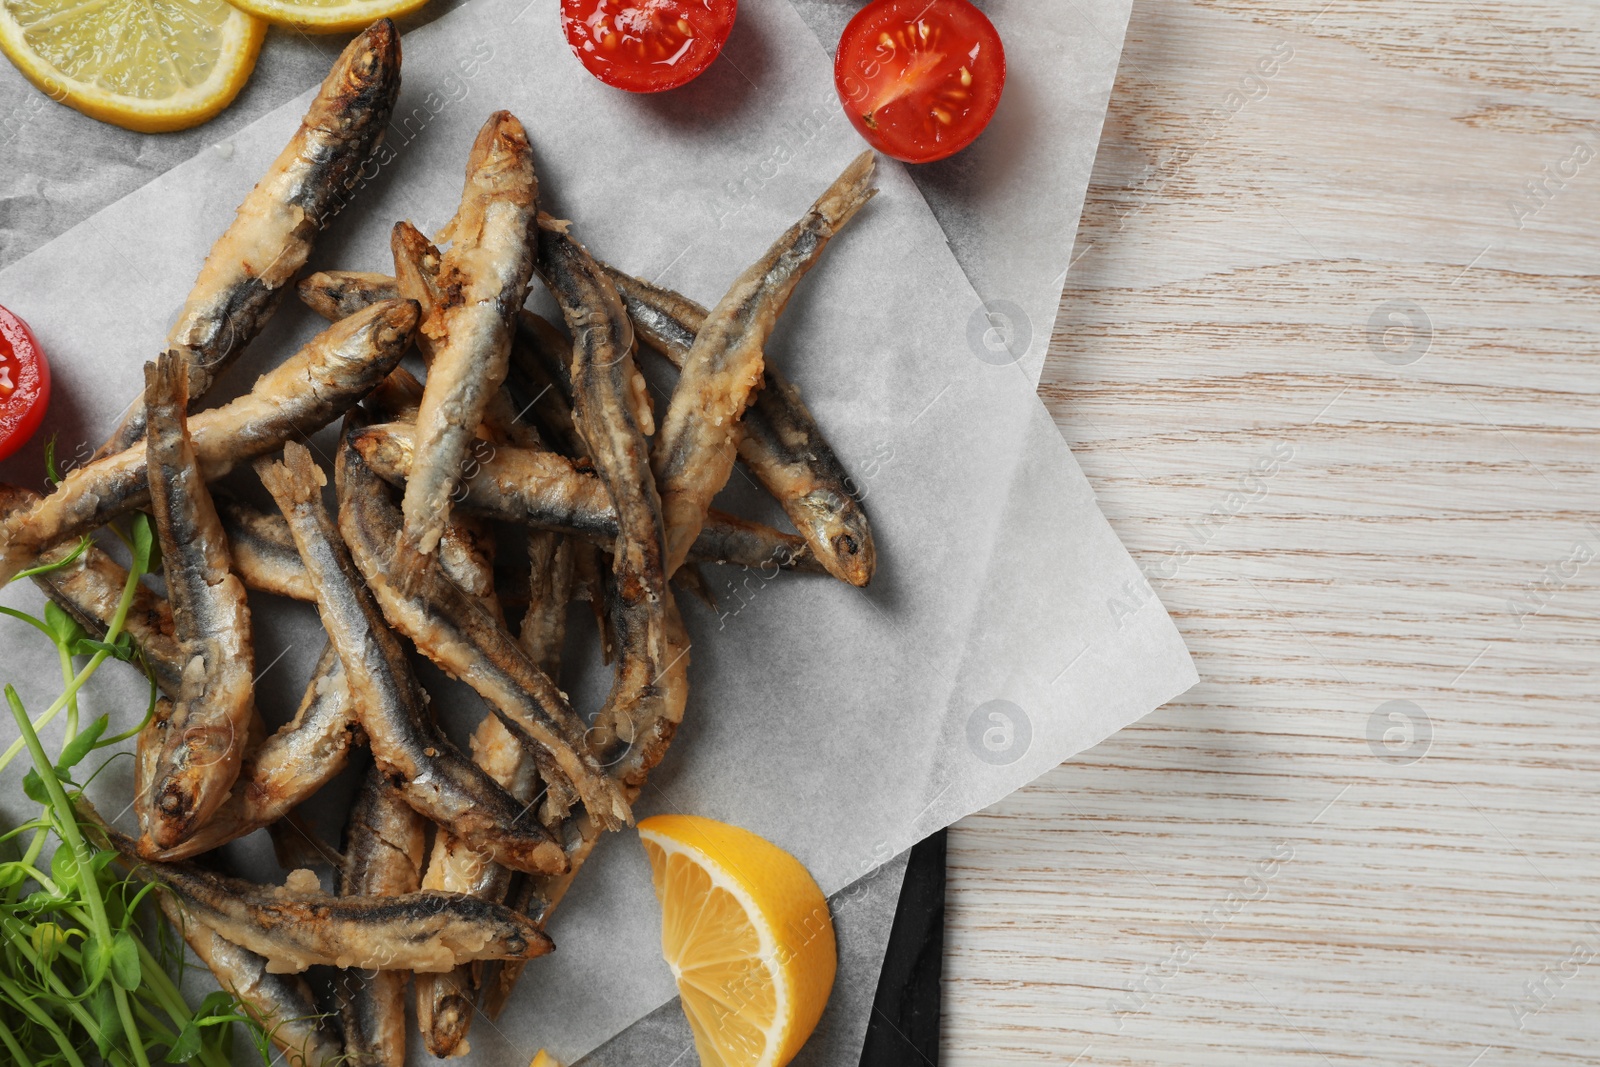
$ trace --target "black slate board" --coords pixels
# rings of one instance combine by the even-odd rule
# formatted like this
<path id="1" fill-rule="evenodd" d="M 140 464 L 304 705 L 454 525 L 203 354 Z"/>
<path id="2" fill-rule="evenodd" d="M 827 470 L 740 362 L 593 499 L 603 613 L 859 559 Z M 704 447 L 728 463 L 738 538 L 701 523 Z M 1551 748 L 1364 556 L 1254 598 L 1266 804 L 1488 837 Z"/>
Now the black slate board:
<path id="1" fill-rule="evenodd" d="M 894 1067 L 920 1063 L 938 1067 L 947 832 L 942 829 L 913 847 L 909 858 L 859 1067 Z"/>

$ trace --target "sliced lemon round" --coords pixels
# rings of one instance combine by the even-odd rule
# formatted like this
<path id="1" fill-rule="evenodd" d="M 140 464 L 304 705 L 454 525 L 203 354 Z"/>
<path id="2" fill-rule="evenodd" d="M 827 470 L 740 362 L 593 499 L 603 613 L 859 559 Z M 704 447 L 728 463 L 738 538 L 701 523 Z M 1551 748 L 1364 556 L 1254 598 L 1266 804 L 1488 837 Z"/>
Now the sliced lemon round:
<path id="1" fill-rule="evenodd" d="M 269 22 L 292 27 L 308 33 L 328 33 L 361 30 L 380 18 L 397 18 L 421 9 L 429 0 L 231 0 L 235 6 Z"/>
<path id="2" fill-rule="evenodd" d="M 662 908 L 664 958 L 672 969 L 703 1067 L 784 1067 L 798 1052 L 820 1019 L 836 974 L 837 953 L 833 926 L 824 895 L 804 867 L 791 855 L 749 831 L 697 816 L 663 815 L 642 820 L 637 827 L 651 867 L 655 892 Z"/>
<path id="3" fill-rule="evenodd" d="M 96 119 L 141 132 L 161 132 L 191 127 L 211 118 L 230 103 L 252 72 L 265 32 L 265 23 L 218 0 L 102 0 L 98 3 L 64 4 L 57 0 L 0 0 L 0 48 L 30 82 L 54 99 Z"/>

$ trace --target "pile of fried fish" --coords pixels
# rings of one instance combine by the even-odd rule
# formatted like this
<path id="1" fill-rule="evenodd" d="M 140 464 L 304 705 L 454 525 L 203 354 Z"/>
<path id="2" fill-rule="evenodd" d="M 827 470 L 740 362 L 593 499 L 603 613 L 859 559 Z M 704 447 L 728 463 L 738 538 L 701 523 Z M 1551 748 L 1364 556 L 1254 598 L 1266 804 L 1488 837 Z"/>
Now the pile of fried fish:
<path id="1" fill-rule="evenodd" d="M 831 239 L 872 196 L 873 155 L 864 153 L 711 309 L 596 260 L 565 223 L 542 214 L 527 131 L 509 112 L 491 114 L 470 150 L 459 209 L 434 242 L 404 221 L 392 228 L 393 273 L 326 271 L 296 280 L 319 234 L 368 177 L 400 87 L 400 39 L 385 19 L 344 49 L 291 140 L 212 249 L 160 358 L 145 367 L 145 392 L 94 458 L 43 495 L 0 487 L 0 580 L 71 553 L 76 541 L 139 509 L 154 519 L 167 592 L 139 585 L 125 624 L 162 695 L 137 744 L 136 837 L 101 822 L 98 832 L 144 877 L 161 884 L 160 905 L 194 951 L 299 1064 L 402 1064 L 409 987 L 426 1048 L 440 1057 L 462 1052 L 476 1010 L 498 1013 L 527 962 L 554 948 L 543 927 L 602 833 L 627 825 L 645 777 L 663 757 L 685 712 L 689 645 L 673 586 L 708 597 L 698 562 L 824 574 L 864 587 L 875 568 L 873 534 L 844 470 L 794 387 L 763 360 L 763 348 L 787 299 Z M 295 809 L 358 759 L 368 766 L 336 853 L 337 894 L 306 869 L 271 887 L 223 874 L 217 857 L 193 858 L 255 831 L 295 825 Z M 255 704 L 249 589 L 314 604 L 328 641 L 293 718 L 269 735 Z M 230 402 L 207 408 L 198 402 L 268 320 L 291 286 L 332 325 Z M 128 573 L 93 546 L 36 582 L 94 635 L 105 635 Z M 601 707 L 585 717 L 558 686 L 570 602 L 589 601 L 614 678 Z M 465 753 L 446 737 L 413 670 L 409 646 L 480 694 L 488 708 Z M 797 535 L 710 508 L 737 462 L 778 501 Z M 659 417 L 635 361 L 637 340 L 679 372 Z M 248 462 L 277 511 L 212 493 L 211 484 Z M 312 966 L 338 967 L 337 1010 L 322 1011 L 300 973 Z M 495 545 L 526 545 L 524 593 L 497 579 Z M 560 305 L 564 329 L 523 308 L 534 274 Z M 330 473 L 300 442 L 342 419 Z M 414 351 L 426 372 L 420 383 L 400 362 Z"/>

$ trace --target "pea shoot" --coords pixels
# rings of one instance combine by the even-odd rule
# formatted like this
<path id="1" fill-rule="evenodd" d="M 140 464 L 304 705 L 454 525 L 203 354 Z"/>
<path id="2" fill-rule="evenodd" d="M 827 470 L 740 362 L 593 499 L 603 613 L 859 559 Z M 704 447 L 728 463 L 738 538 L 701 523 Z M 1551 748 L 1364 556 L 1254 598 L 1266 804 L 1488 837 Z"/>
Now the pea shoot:
<path id="1" fill-rule="evenodd" d="M 0 1047 L 17 1067 L 146 1067 L 163 1063 L 229 1067 L 234 1023 L 244 1023 L 264 1063 L 270 1062 L 268 1036 L 229 992 L 215 992 L 191 1010 L 169 970 L 181 967 L 181 947 L 162 937 L 158 919 L 153 938 L 140 924 L 141 905 L 158 886 L 125 876 L 117 867 L 117 853 L 95 845 L 74 807 L 87 783 L 74 777 L 93 753 L 134 737 L 154 713 L 157 695 L 154 678 L 123 628 L 141 577 L 159 565 L 154 530 L 143 514 L 135 516 L 124 538 L 132 560 L 119 604 L 103 639 L 95 639 L 54 603 L 46 603 L 42 618 L 1 605 L 0 612 L 30 624 L 53 643 L 58 655 L 64 690 L 43 713 L 31 719 L 13 685 L 4 685 L 5 702 L 21 736 L 0 757 L 1 770 L 26 748 L 32 763 L 22 782 L 27 797 L 40 805 L 40 815 L 0 835 Z M 122 733 L 110 734 L 110 717 L 104 714 L 80 729 L 78 692 L 108 658 L 144 666 L 150 693 L 140 721 Z M 53 761 L 46 752 L 38 731 L 65 712 L 62 749 Z M 71 565 L 90 547 L 87 537 L 64 555 L 18 575 L 20 579 Z"/>

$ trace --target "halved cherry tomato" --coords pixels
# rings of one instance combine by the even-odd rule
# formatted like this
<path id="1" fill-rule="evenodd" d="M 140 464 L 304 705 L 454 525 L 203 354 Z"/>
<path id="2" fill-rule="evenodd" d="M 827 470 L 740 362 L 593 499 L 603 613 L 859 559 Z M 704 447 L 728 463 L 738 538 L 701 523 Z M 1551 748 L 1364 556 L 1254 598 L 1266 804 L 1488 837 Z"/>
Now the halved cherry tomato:
<path id="1" fill-rule="evenodd" d="M 586 69 L 606 84 L 633 92 L 650 93 L 679 87 L 694 79 L 710 65 L 723 48 L 735 21 L 738 0 L 561 0 L 561 22 L 569 44 Z"/>
<path id="2" fill-rule="evenodd" d="M 0 305 L 0 459 L 6 458 L 28 441 L 41 424 L 49 402 L 50 376 L 48 365 L 31 332 L 25 322 Z"/>
<path id="3" fill-rule="evenodd" d="M 836 88 L 851 123 L 874 148 L 905 162 L 918 163 L 944 159 L 970 144 L 987 126 L 999 103 L 1006 76 L 1005 56 L 999 36 L 990 20 L 967 0 L 874 0 L 851 20 L 841 38 L 835 65 Z"/>

